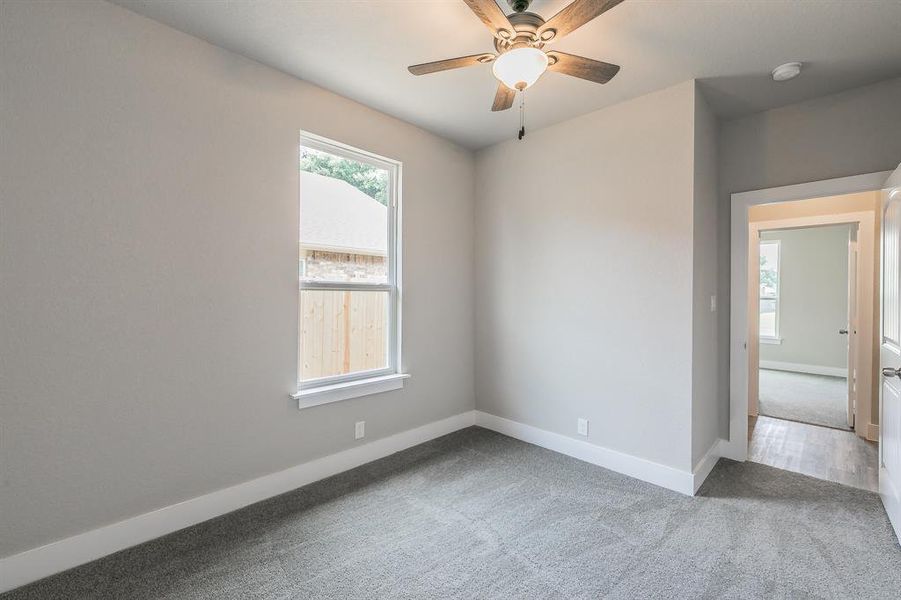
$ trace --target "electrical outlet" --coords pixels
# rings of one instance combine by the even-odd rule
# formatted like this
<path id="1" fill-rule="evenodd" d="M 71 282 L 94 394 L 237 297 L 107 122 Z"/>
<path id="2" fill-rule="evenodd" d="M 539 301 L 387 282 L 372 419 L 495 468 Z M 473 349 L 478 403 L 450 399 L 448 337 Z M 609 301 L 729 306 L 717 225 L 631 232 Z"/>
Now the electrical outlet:
<path id="1" fill-rule="evenodd" d="M 355 423 L 355 439 L 361 439 L 365 437 L 365 421 L 360 421 Z"/>
<path id="2" fill-rule="evenodd" d="M 717 296 L 715 295 L 711 295 L 710 298 L 710 312 L 716 312 L 717 310 Z"/>
<path id="3" fill-rule="evenodd" d="M 577 434 L 584 436 L 588 436 L 588 431 L 589 423 L 588 419 L 578 418 L 577 423 Z"/>

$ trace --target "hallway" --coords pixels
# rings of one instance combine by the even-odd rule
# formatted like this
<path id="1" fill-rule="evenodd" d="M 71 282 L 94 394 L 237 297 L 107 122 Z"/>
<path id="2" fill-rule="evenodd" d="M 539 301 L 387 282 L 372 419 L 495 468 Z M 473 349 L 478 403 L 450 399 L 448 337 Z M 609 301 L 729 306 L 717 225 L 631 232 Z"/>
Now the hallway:
<path id="1" fill-rule="evenodd" d="M 863 440 L 852 432 L 763 416 L 749 418 L 749 451 L 748 460 L 786 470 L 878 493 L 878 444 Z"/>

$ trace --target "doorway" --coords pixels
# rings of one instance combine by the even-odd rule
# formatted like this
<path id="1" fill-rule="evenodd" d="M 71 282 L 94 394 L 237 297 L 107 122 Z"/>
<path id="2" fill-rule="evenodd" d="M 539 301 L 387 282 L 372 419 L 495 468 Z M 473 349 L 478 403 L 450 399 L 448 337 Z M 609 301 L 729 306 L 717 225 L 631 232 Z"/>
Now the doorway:
<path id="1" fill-rule="evenodd" d="M 767 385 L 776 377 L 782 384 L 793 383 L 795 390 L 780 388 L 781 399 L 768 398 L 783 418 L 844 429 L 854 428 L 858 435 L 867 439 L 874 416 L 874 370 L 878 320 L 875 315 L 878 295 L 877 223 L 879 193 L 871 192 L 753 206 L 748 213 L 748 264 L 759 266 L 747 270 L 747 293 L 748 415 L 757 416 L 760 412 L 760 370 L 789 372 L 794 376 L 765 373 Z M 796 393 L 829 394 L 833 402 L 816 401 Z M 790 292 L 789 305 L 782 297 L 788 284 Z M 784 401 L 785 394 L 791 394 L 791 402 Z M 820 375 L 819 379 L 800 375 Z M 854 289 L 848 287 L 853 277 Z"/>
<path id="2" fill-rule="evenodd" d="M 760 462 L 857 487 L 875 490 L 878 483 L 878 447 L 869 441 L 878 437 L 878 390 L 874 390 L 878 331 L 878 245 L 880 221 L 880 190 L 888 173 L 873 174 L 733 195 L 732 240 L 731 356 L 730 361 L 731 402 L 729 457 Z M 803 284 L 805 272 L 784 264 L 789 237 L 831 237 L 833 241 L 832 274 L 820 272 L 820 282 L 810 286 L 821 295 L 845 291 L 829 310 L 803 302 L 808 313 L 816 313 L 815 330 L 803 330 L 804 321 L 786 303 L 790 286 Z M 761 255 L 766 267 L 761 288 Z M 800 341 L 816 341 L 805 351 Z"/>
<path id="3" fill-rule="evenodd" d="M 855 406 L 854 364 L 856 360 L 857 316 L 857 223 L 759 230 L 759 282 L 758 415 L 849 431 L 854 428 Z"/>
<path id="4" fill-rule="evenodd" d="M 876 294 L 875 218 L 878 198 L 877 193 L 830 198 L 835 206 L 821 205 L 821 199 L 802 200 L 751 208 L 749 212 L 749 255 L 749 266 L 749 288 L 749 325 L 756 348 L 749 369 L 749 460 L 872 491 L 878 491 L 878 447 L 854 431 L 855 423 L 870 423 L 872 378 L 860 376 L 870 370 L 875 343 L 873 298 Z M 832 212 L 836 207 L 870 209 L 855 212 Z"/>

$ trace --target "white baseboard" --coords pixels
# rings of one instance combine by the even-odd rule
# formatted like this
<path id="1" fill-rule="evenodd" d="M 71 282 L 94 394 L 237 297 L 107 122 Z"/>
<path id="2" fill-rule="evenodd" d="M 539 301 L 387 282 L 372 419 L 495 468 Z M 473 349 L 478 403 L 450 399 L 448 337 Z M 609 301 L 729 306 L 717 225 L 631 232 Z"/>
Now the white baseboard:
<path id="1" fill-rule="evenodd" d="M 241 508 L 367 463 L 452 432 L 475 424 L 475 410 L 454 416 L 368 443 L 287 469 L 83 533 L 0 559 L 0 593 L 96 559 Z"/>
<path id="2" fill-rule="evenodd" d="M 480 411 L 476 411 L 476 425 L 493 430 L 508 436 L 554 451 L 663 487 L 688 495 L 694 495 L 695 474 L 600 446 Z"/>
<path id="3" fill-rule="evenodd" d="M 695 466 L 692 472 L 693 480 L 693 494 L 695 494 L 701 486 L 717 463 L 719 459 L 723 454 L 724 447 L 728 446 L 728 440 L 717 439 Z"/>
<path id="4" fill-rule="evenodd" d="M 719 443 L 718 452 L 720 457 L 729 459 L 740 462 L 744 462 L 747 461 L 748 453 L 748 442 L 746 439 L 734 440 L 735 441 L 721 439 Z"/>
<path id="5" fill-rule="evenodd" d="M 847 377 L 848 372 L 847 368 L 784 362 L 760 360 L 758 365 L 762 369 L 766 369 L 795 372 L 819 375 L 823 375 L 839 377 Z"/>

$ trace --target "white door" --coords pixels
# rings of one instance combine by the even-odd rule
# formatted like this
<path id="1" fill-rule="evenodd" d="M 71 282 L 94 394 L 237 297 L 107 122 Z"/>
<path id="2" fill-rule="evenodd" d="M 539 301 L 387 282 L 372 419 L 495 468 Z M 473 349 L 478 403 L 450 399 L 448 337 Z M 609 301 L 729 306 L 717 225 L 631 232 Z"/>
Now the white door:
<path id="1" fill-rule="evenodd" d="M 889 178 L 882 193 L 883 209 L 882 274 L 882 330 L 880 342 L 881 368 L 879 437 L 879 483 L 880 493 L 887 513 L 896 533 L 901 535 L 901 164 Z"/>
<path id="2" fill-rule="evenodd" d="M 846 329 L 843 330 L 847 338 L 847 363 L 848 367 L 847 378 L 848 401 L 847 406 L 847 421 L 849 427 L 854 428 L 855 424 L 856 400 L 857 335 L 858 325 L 857 290 L 858 284 L 857 276 L 858 254 L 857 225 L 850 227 L 849 235 L 848 256 L 848 317 Z"/>

